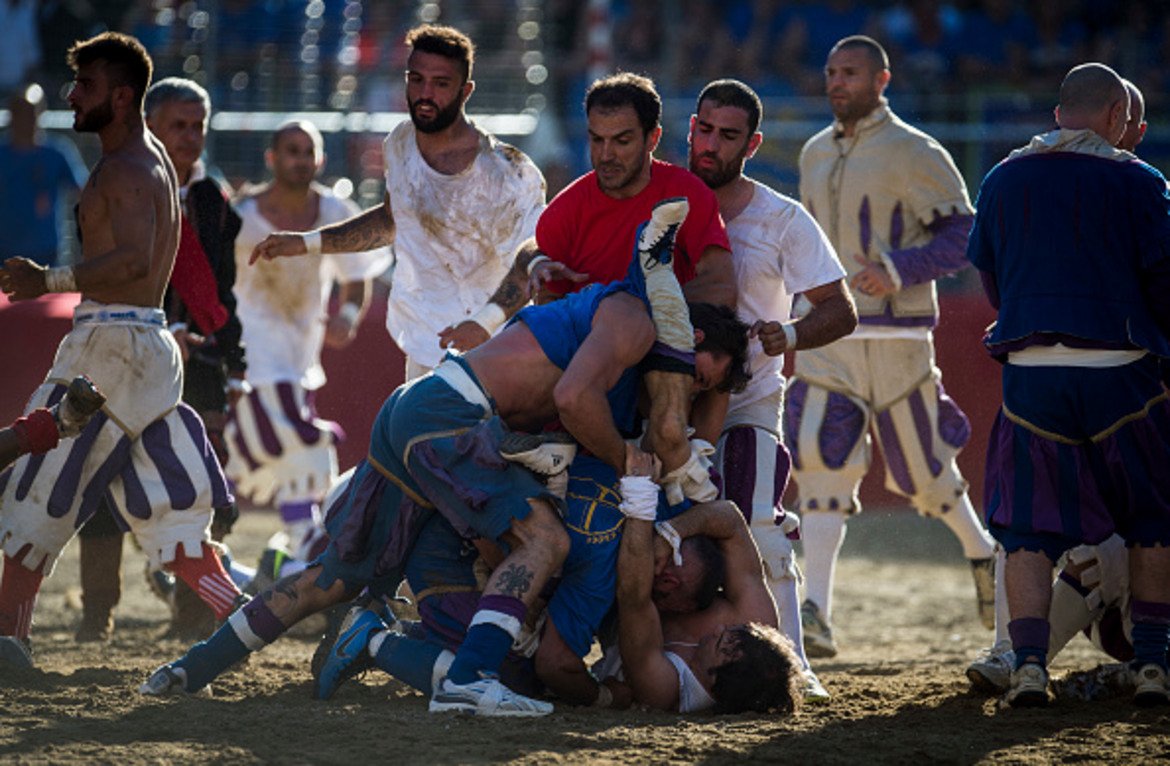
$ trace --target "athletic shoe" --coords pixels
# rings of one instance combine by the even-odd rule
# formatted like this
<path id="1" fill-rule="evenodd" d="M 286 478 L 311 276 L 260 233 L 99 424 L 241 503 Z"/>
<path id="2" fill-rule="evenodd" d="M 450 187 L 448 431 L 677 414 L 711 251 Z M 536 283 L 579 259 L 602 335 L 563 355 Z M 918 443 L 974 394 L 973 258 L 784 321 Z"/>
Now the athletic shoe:
<path id="1" fill-rule="evenodd" d="M 342 683 L 372 667 L 374 663 L 367 650 L 373 635 L 388 628 L 376 612 L 370 610 L 363 605 L 355 605 L 348 612 L 343 620 L 335 626 L 331 626 L 316 650 L 311 665 L 315 685 L 314 697 L 323 700 L 330 699 Z"/>
<path id="2" fill-rule="evenodd" d="M 509 431 L 500 439 L 499 454 L 509 461 L 518 463 L 541 476 L 554 476 L 567 470 L 577 451 L 577 444 L 571 435 L 563 431 L 548 432 L 537 434 Z"/>
<path id="3" fill-rule="evenodd" d="M 830 702 L 832 698 L 831 694 L 825 688 L 811 669 L 804 672 L 804 681 L 802 690 L 804 703 L 817 705 Z"/>
<path id="4" fill-rule="evenodd" d="M 809 657 L 822 658 L 828 658 L 835 657 L 838 653 L 838 647 L 833 637 L 832 630 L 827 620 L 823 617 L 819 608 L 813 601 L 806 599 L 802 604 L 800 609 L 805 651 Z"/>
<path id="5" fill-rule="evenodd" d="M 292 555 L 285 549 L 278 547 L 267 547 L 262 554 L 257 567 L 255 576 L 244 588 L 244 592 L 250 595 L 255 595 L 269 588 L 279 579 L 281 569 L 286 562 L 292 560 Z"/>
<path id="6" fill-rule="evenodd" d="M 994 557 L 979 559 L 971 559 L 970 563 L 975 584 L 977 600 L 977 612 L 981 622 L 987 630 L 994 630 L 995 626 L 995 561 Z"/>
<path id="7" fill-rule="evenodd" d="M 1167 685 L 1167 671 L 1159 665 L 1150 663 L 1132 672 L 1134 687 L 1133 701 L 1137 706 L 1150 707 L 1170 704 L 1170 689 Z"/>
<path id="8" fill-rule="evenodd" d="M 173 665 L 163 665 L 156 669 L 139 688 L 139 693 L 146 696 L 165 697 L 163 696 L 184 695 L 211 696 L 210 686 L 206 686 L 197 692 L 189 692 L 186 687 L 187 675 L 183 668 Z"/>
<path id="9" fill-rule="evenodd" d="M 81 432 L 95 414 L 104 405 L 106 398 L 86 376 L 78 376 L 71 381 L 62 399 L 51 409 L 58 425 L 58 431 L 62 437 L 75 437 Z"/>
<path id="10" fill-rule="evenodd" d="M 1011 707 L 1040 707 L 1047 706 L 1049 702 L 1048 687 L 1048 673 L 1044 667 L 1036 663 L 1029 662 L 1014 670 L 1011 675 L 1010 688 L 1006 695 L 1005 700 Z"/>
<path id="11" fill-rule="evenodd" d="M 982 650 L 975 660 L 966 668 L 966 675 L 975 691 L 991 695 L 1004 694 L 1011 686 L 1011 674 L 1015 664 L 1015 655 L 1010 641 L 1006 640 L 997 643 L 988 649 Z"/>
<path id="12" fill-rule="evenodd" d="M 26 670 L 35 668 L 32 658 L 30 648 L 26 642 L 13 636 L 0 636 L 0 667 L 5 667 Z"/>
<path id="13" fill-rule="evenodd" d="M 643 271 L 652 269 L 659 265 L 663 265 L 672 263 L 674 241 L 678 229 L 684 221 L 689 210 L 689 202 L 684 196 L 662 200 L 656 204 L 649 220 L 641 227 L 637 244 L 638 254 Z"/>
<path id="14" fill-rule="evenodd" d="M 435 686 L 429 706 L 430 712 L 464 712 L 474 715 L 494 717 L 539 717 L 553 713 L 553 704 L 527 697 L 510 690 L 495 675 L 481 674 L 481 678 L 468 684 L 457 684 L 445 677 Z"/>

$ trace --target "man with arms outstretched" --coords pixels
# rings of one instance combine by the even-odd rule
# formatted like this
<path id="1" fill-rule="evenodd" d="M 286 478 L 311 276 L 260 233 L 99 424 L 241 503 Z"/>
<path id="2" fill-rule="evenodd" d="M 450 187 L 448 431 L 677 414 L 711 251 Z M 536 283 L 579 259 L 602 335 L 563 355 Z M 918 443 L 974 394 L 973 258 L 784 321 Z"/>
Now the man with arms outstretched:
<path id="1" fill-rule="evenodd" d="M 134 533 L 150 560 L 166 565 L 200 594 L 221 619 L 229 614 L 240 594 L 208 544 L 212 508 L 228 504 L 228 489 L 197 414 L 180 401 L 182 372 L 179 349 L 160 307 L 177 251 L 180 213 L 175 173 L 162 145 L 145 129 L 141 107 L 153 64 L 138 40 L 115 32 L 75 44 L 69 55 L 76 74 L 69 98 L 78 131 L 98 133 L 103 154 L 83 191 L 77 212 L 84 252 L 79 266 L 45 269 L 24 258 L 9 258 L 0 272 L 0 288 L 13 300 L 33 299 L 48 292 L 82 292 L 73 329 L 62 342 L 46 381 L 31 397 L 29 410 L 57 403 L 72 377 L 85 372 L 108 398 L 103 410 L 78 436 L 43 456 L 25 456 L 1 476 L 0 540 L 4 541 L 5 564 L 0 589 L 0 654 L 6 662 L 31 666 L 27 645 L 36 594 L 62 548 L 108 492 L 123 523 Z"/>

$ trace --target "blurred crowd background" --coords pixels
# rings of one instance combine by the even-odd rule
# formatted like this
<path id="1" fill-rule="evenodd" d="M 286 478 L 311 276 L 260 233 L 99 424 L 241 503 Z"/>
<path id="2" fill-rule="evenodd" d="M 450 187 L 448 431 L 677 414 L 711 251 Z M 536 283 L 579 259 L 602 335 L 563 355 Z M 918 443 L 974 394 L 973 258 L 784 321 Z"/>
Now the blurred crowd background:
<path id="1" fill-rule="evenodd" d="M 765 100 L 765 145 L 748 171 L 788 193 L 796 193 L 796 158 L 802 142 L 831 119 L 823 94 L 822 68 L 831 44 L 845 35 L 862 32 L 878 38 L 891 52 L 893 80 L 888 94 L 895 112 L 930 132 L 951 150 L 973 192 L 989 167 L 1034 133 L 1049 129 L 1059 81 L 1070 67 L 1087 59 L 1107 62 L 1145 91 L 1150 129 L 1139 153 L 1162 168 L 1170 148 L 1163 122 L 1170 76 L 1170 0 L 954 0 L 901 0 L 798 2 L 774 0 L 305 0 L 0 0 L 0 92 L 11 93 L 39 83 L 48 109 L 40 121 L 55 142 L 72 142 L 88 160 L 97 152 L 93 137 L 73 135 L 65 98 L 70 79 L 64 52 L 73 41 L 110 28 L 141 38 L 154 57 L 157 77 L 180 74 L 197 80 L 210 90 L 214 112 L 207 148 L 212 164 L 235 186 L 264 180 L 263 149 L 272 128 L 292 113 L 309 113 L 326 134 L 329 159 L 323 180 L 366 205 L 382 196 L 381 139 L 403 112 L 404 31 L 423 20 L 452 24 L 469 33 L 478 45 L 474 92 L 467 110 L 502 137 L 526 150 L 546 173 L 551 194 L 588 167 L 581 99 L 591 79 L 622 68 L 654 77 L 665 100 L 663 158 L 685 162 L 687 120 L 700 87 L 711 79 L 732 75 L 752 85 Z M 10 114 L 2 111 L 0 127 L 9 127 Z"/>

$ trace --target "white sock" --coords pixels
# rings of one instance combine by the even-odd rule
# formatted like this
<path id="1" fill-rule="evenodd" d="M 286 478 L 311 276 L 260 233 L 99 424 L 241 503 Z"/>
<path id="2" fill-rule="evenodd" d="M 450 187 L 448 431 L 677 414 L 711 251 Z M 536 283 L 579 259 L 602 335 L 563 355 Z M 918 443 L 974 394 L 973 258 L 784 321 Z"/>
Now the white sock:
<path id="1" fill-rule="evenodd" d="M 1073 637 L 1092 622 L 1095 616 L 1089 608 L 1083 597 L 1073 586 L 1058 578 L 1053 583 L 1049 617 L 1050 627 L 1049 662 L 1062 650 Z"/>
<path id="2" fill-rule="evenodd" d="M 810 666 L 803 647 L 803 635 L 800 616 L 800 602 L 796 578 L 786 577 L 781 579 L 768 578 L 767 583 L 775 601 L 778 613 L 780 632 L 790 640 L 803 668 L 807 671 Z"/>
<path id="3" fill-rule="evenodd" d="M 372 658 L 376 658 L 377 654 L 389 633 L 391 631 L 385 630 L 375 632 L 367 646 L 368 655 Z"/>
<path id="4" fill-rule="evenodd" d="M 984 559 L 993 556 L 995 544 L 980 521 L 967 494 L 963 493 L 956 507 L 941 515 L 941 519 L 960 541 L 964 556 L 969 559 Z"/>
<path id="5" fill-rule="evenodd" d="M 995 569 L 995 624 L 994 643 L 998 644 L 1002 642 L 1010 643 L 1010 637 L 1008 631 L 1008 626 L 1010 619 L 1005 582 L 1006 560 L 1006 554 L 1001 546 L 996 546 L 995 555 L 996 560 Z"/>
<path id="6" fill-rule="evenodd" d="M 832 590 L 837 556 L 845 535 L 847 514 L 837 511 L 809 511 L 802 516 L 801 539 L 803 545 L 805 586 L 806 597 L 816 604 L 826 620 L 830 619 L 832 604 Z"/>

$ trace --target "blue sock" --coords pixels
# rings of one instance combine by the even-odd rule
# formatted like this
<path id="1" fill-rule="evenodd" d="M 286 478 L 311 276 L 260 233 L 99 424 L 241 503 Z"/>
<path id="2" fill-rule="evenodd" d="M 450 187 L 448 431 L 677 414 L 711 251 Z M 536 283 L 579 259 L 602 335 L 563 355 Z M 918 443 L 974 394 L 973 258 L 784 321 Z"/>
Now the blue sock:
<path id="1" fill-rule="evenodd" d="M 447 676 L 453 683 L 466 684 L 479 680 L 482 672 L 498 673 L 499 668 L 511 647 L 514 639 L 508 632 L 496 625 L 487 623 L 481 623 L 471 627 L 458 651 Z"/>
<path id="2" fill-rule="evenodd" d="M 1016 657 L 1015 668 L 1019 669 L 1023 664 L 1034 663 L 1046 668 L 1049 642 L 1050 625 L 1047 619 L 1041 618 L 1021 618 L 1012 620 L 1008 626 L 1008 630 Z"/>
<path id="3" fill-rule="evenodd" d="M 438 645 L 393 632 L 388 632 L 374 659 L 376 665 L 399 680 L 428 695 L 432 694 L 432 672 L 435 662 L 443 650 Z"/>
<path id="4" fill-rule="evenodd" d="M 172 665 L 182 668 L 187 674 L 186 690 L 191 693 L 200 690 L 228 668 L 246 657 L 251 652 L 239 638 L 229 623 L 223 623 L 208 640 L 193 645 L 184 656 Z"/>
<path id="5" fill-rule="evenodd" d="M 1167 669 L 1167 647 L 1170 640 L 1170 604 L 1135 600 L 1131 604 L 1131 617 L 1133 621 L 1132 639 L 1135 655 L 1132 665 L 1136 670 L 1150 663 L 1160 666 L 1163 670 Z"/>

